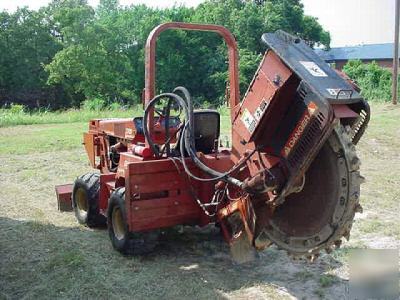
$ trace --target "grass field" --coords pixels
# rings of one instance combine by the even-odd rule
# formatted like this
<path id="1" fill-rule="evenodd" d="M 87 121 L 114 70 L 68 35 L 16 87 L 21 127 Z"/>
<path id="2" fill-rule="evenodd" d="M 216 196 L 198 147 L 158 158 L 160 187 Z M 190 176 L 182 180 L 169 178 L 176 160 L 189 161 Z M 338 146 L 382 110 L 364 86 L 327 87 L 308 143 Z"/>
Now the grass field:
<path id="1" fill-rule="evenodd" d="M 83 110 L 71 109 L 63 111 L 37 111 L 31 112 L 27 111 L 21 106 L 17 106 L 17 109 L 8 109 L 0 108 L 0 127 L 7 127 L 19 125 L 46 124 L 74 123 L 81 122 L 85 122 L 91 119 L 98 118 L 124 117 L 128 117 L 132 116 L 132 110 L 128 110 L 118 109 L 114 110 L 110 109 L 94 110 L 85 109 Z M 134 113 L 142 112 L 141 106 L 137 106 L 134 110 Z"/>
<path id="2" fill-rule="evenodd" d="M 362 187 L 361 202 L 364 208 L 364 214 L 358 216 L 353 227 L 351 239 L 339 250 L 330 255 L 323 254 L 314 264 L 300 261 L 291 261 L 284 252 L 273 247 L 261 253 L 255 261 L 247 265 L 240 266 L 232 264 L 228 248 L 221 239 L 217 230 L 211 227 L 205 229 L 191 228 L 167 230 L 153 255 L 143 257 L 123 257 L 112 249 L 106 230 L 93 230 L 78 225 L 72 213 L 58 213 L 54 189 L 54 185 L 72 182 L 75 177 L 90 170 L 81 142 L 81 134 L 86 128 L 86 123 L 68 123 L 31 125 L 0 128 L 0 299 L 41 298 L 52 299 L 56 298 L 167 299 L 313 299 L 317 298 L 344 299 L 348 282 L 348 253 L 351 248 L 398 248 L 400 236 L 398 220 L 400 175 L 400 107 L 374 103 L 372 107 L 372 120 L 364 137 L 357 148 L 362 162 L 361 170 L 367 181 Z M 228 132 L 228 118 L 223 117 L 224 133 Z"/>

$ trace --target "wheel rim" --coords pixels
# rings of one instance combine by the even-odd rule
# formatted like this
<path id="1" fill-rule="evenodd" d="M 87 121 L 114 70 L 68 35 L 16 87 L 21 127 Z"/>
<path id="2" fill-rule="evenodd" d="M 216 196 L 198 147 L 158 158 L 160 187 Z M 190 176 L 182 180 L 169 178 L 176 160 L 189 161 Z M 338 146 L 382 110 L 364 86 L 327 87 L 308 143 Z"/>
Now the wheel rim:
<path id="1" fill-rule="evenodd" d="M 112 225 L 114 234 L 117 239 L 120 240 L 124 239 L 126 234 L 125 228 L 123 220 L 122 213 L 119 207 L 114 207 L 112 214 Z"/>
<path id="2" fill-rule="evenodd" d="M 87 196 L 85 190 L 82 188 L 78 188 L 76 192 L 75 193 L 75 202 L 78 209 L 78 211 L 81 216 L 85 216 L 87 213 L 88 207 L 87 200 Z"/>

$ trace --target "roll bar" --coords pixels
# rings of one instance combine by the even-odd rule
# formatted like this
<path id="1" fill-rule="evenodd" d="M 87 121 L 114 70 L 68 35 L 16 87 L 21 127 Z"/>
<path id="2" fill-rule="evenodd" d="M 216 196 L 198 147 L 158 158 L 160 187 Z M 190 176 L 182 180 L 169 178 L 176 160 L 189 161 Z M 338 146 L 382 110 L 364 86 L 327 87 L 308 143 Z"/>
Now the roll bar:
<path id="1" fill-rule="evenodd" d="M 228 29 L 220 25 L 204 24 L 197 24 L 177 22 L 168 22 L 160 25 L 154 28 L 148 36 L 145 49 L 145 92 L 144 94 L 146 106 L 155 95 L 155 83 L 156 65 L 155 61 L 156 57 L 156 42 L 159 35 L 163 32 L 169 29 L 174 29 L 196 31 L 203 31 L 214 32 L 220 35 L 225 41 L 228 47 L 229 75 L 230 89 L 229 102 L 231 109 L 231 115 L 233 118 L 233 108 L 240 102 L 239 85 L 238 58 L 237 45 L 234 37 Z M 153 112 L 149 114 L 149 133 L 152 134 L 154 125 L 154 114 Z"/>

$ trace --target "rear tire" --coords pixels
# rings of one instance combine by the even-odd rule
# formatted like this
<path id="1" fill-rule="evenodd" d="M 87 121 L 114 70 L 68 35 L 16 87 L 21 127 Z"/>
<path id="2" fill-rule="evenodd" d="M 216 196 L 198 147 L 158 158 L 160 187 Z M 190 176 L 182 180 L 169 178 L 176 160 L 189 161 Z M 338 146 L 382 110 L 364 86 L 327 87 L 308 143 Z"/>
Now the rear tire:
<path id="1" fill-rule="evenodd" d="M 119 187 L 110 196 L 107 215 L 107 225 L 111 242 L 114 248 L 121 253 L 125 255 L 143 255 L 152 252 L 157 244 L 159 233 L 159 231 L 143 232 L 129 232 L 125 202 L 125 187 Z"/>
<path id="2" fill-rule="evenodd" d="M 83 224 L 89 227 L 94 227 L 103 226 L 106 224 L 106 220 L 105 216 L 101 215 L 99 209 L 99 195 L 100 185 L 99 174 L 93 173 L 87 173 L 77 178 L 74 183 L 72 195 L 72 203 L 76 218 L 80 224 Z"/>

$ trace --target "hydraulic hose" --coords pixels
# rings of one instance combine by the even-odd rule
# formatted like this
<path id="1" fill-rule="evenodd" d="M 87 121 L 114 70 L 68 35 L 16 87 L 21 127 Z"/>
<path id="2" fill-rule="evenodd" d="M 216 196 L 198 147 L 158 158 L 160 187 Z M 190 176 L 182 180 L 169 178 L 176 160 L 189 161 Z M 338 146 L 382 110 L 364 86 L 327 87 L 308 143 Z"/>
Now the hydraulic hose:
<path id="1" fill-rule="evenodd" d="M 193 118 L 194 112 L 193 113 L 194 109 L 193 103 L 191 99 L 191 96 L 189 92 L 186 88 L 182 86 L 177 86 L 173 91 L 173 93 L 180 92 L 184 95 L 184 99 L 186 102 L 186 103 L 188 110 L 189 118 L 190 116 L 189 123 L 189 129 L 190 133 L 194 135 L 194 116 Z M 190 138 L 192 143 L 191 145 L 194 149 L 195 147 L 195 140 L 194 136 Z"/>
<path id="2" fill-rule="evenodd" d="M 232 184 L 241 188 L 244 182 L 230 176 L 229 175 L 238 169 L 247 159 L 240 164 L 235 166 L 227 172 L 222 173 L 211 168 L 204 164 L 197 156 L 195 148 L 194 127 L 194 119 L 193 106 L 189 92 L 183 87 L 178 87 L 173 91 L 179 91 L 183 93 L 185 99 L 174 93 L 163 93 L 153 98 L 148 104 L 144 113 L 143 126 L 144 134 L 152 150 L 156 157 L 160 157 L 160 153 L 148 131 L 148 119 L 149 113 L 156 103 L 158 101 L 162 98 L 167 98 L 176 101 L 183 109 L 185 116 L 185 123 L 180 138 L 180 150 L 181 156 L 185 156 L 185 150 L 195 165 L 204 172 L 211 176 L 211 178 L 202 178 L 198 177 L 191 172 L 187 166 L 184 157 L 182 157 L 181 161 L 187 174 L 194 179 L 201 181 L 210 181 L 221 180 Z"/>

